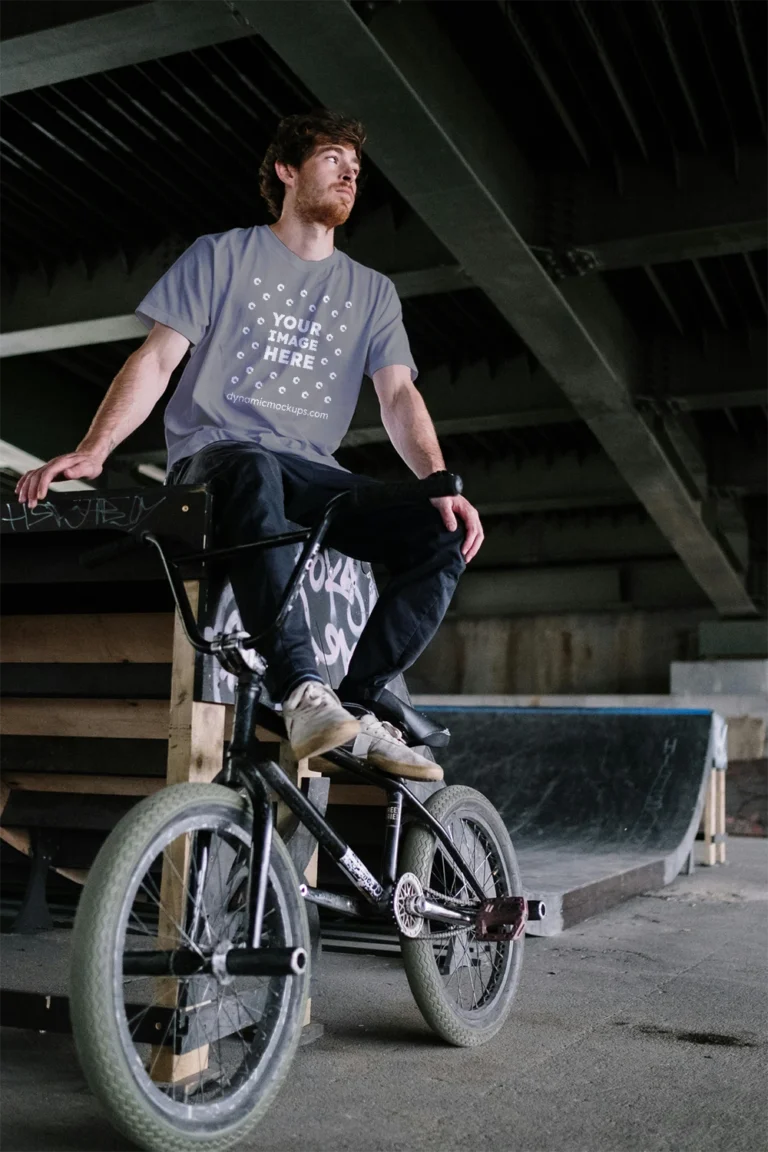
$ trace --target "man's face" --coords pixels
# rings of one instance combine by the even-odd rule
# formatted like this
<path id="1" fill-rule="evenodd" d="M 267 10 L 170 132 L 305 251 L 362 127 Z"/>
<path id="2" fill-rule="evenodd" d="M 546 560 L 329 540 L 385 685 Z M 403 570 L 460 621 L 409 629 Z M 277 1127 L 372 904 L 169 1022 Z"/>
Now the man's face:
<path id="1" fill-rule="evenodd" d="M 341 144 L 319 144 L 298 170 L 291 170 L 295 172 L 294 195 L 294 210 L 301 219 L 308 223 L 317 223 L 329 228 L 338 227 L 346 222 L 354 205 L 360 165 L 354 149 Z"/>

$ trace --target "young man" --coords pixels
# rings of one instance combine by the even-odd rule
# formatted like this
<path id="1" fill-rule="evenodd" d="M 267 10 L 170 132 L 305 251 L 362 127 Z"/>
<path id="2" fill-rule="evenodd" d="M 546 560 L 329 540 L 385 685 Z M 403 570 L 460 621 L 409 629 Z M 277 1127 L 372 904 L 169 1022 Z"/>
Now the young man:
<path id="1" fill-rule="evenodd" d="M 359 122 L 323 111 L 283 119 L 261 167 L 260 189 L 277 223 L 199 237 L 150 291 L 136 311 L 151 333 L 118 374 L 78 449 L 26 474 L 17 485 L 18 498 L 34 507 L 56 477 L 87 480 L 99 475 L 110 452 L 146 419 L 190 345 L 192 354 L 165 412 L 169 483 L 208 483 L 213 492 L 217 545 L 229 547 L 315 523 L 332 495 L 374 480 L 349 474 L 332 458 L 352 420 L 364 373 L 373 379 L 385 428 L 395 448 L 419 479 L 445 468 L 432 421 L 413 382 L 417 376 L 393 283 L 334 249 L 334 229 L 347 220 L 355 202 L 365 132 Z M 335 695 L 319 676 L 309 634 L 300 612 L 291 612 L 278 635 L 273 629 L 260 647 L 269 664 L 269 691 L 282 705 L 289 739 L 296 758 L 319 754 L 354 739 L 356 752 L 391 773 L 425 779 L 436 777 L 435 765 L 407 746 L 398 731 L 367 711 L 393 677 L 407 669 L 428 644 L 444 615 L 461 573 L 484 538 L 477 511 L 461 496 L 414 505 L 341 514 L 327 537 L 327 545 L 353 558 L 385 564 L 392 575 L 359 640 L 345 678 Z M 285 548 L 250 554 L 230 564 L 230 578 L 245 628 L 260 634 L 273 619 L 294 564 L 293 551 Z"/>

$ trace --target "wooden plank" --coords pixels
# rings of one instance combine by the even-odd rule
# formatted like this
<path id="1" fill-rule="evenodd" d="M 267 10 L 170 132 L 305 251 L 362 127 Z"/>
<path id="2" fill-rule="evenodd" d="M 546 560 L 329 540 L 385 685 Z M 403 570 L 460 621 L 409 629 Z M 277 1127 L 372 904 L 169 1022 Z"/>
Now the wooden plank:
<path id="1" fill-rule="evenodd" d="M 80 775 L 91 774 L 99 776 L 142 776 L 165 780 L 167 755 L 167 732 L 162 740 L 107 739 L 98 737 L 5 736 L 2 741 L 2 760 L 4 772 L 33 772 Z"/>
<path id="2" fill-rule="evenodd" d="M 169 722 L 167 727 L 169 743 L 167 769 L 167 784 L 192 781 L 209 782 L 222 770 L 226 712 L 226 705 L 195 702 L 194 697 L 194 676 L 195 652 L 184 634 L 178 618 L 174 626 L 173 649 L 173 666 Z M 189 580 L 185 585 L 193 611 L 197 615 L 199 595 L 199 582 Z"/>
<path id="3" fill-rule="evenodd" d="M 3 775 L 4 782 L 11 788 L 25 791 L 114 795 L 148 796 L 156 793 L 165 786 L 165 781 L 146 777 L 100 776 L 6 771 Z"/>
<path id="4" fill-rule="evenodd" d="M 117 822 L 143 797 L 128 795 L 69 793 L 12 789 L 3 817 L 3 823 L 9 826 L 104 832 L 112 831 Z"/>
<path id="5" fill-rule="evenodd" d="M 7 698 L 158 699 L 168 700 L 170 696 L 172 665 L 168 663 L 57 663 L 7 662 L 0 665 L 0 696 Z"/>
<path id="6" fill-rule="evenodd" d="M 26 829 L 16 828 L 8 828 L 0 826 L 0 838 L 22 854 L 31 856 L 31 835 Z M 72 869 L 64 867 L 54 867 L 54 871 L 78 884 L 84 884 L 88 871 L 83 869 Z M 5 779 L 0 784 L 0 818 L 4 811 L 11 792 L 11 782 Z"/>
<path id="7" fill-rule="evenodd" d="M 716 779 L 717 771 L 713 769 L 710 772 L 707 784 L 706 798 L 703 819 L 704 849 L 704 858 L 703 863 L 709 866 L 714 866 L 716 862 L 716 846 L 714 838 L 716 831 L 715 823 L 716 817 Z"/>
<path id="8" fill-rule="evenodd" d="M 726 770 L 719 770 L 712 773 L 716 778 L 716 832 L 721 838 L 716 845 L 716 863 L 721 864 L 726 864 Z"/>
<path id="9" fill-rule="evenodd" d="M 3 621 L 2 662 L 150 663 L 171 663 L 173 648 L 173 614 L 165 612 L 139 613 L 4 616 Z"/>
<path id="10" fill-rule="evenodd" d="M 388 802 L 388 795 L 384 790 L 373 785 L 362 785 L 336 784 L 331 782 L 329 794 L 329 806 L 336 805 L 363 806 L 386 806 Z"/>
<path id="11" fill-rule="evenodd" d="M 167 785 L 185 782 L 210 782 L 222 768 L 226 706 L 194 701 L 195 652 L 184 634 L 178 616 L 174 621 L 173 644 L 173 665 L 168 735 Z M 178 945 L 186 908 L 190 844 L 190 835 L 185 835 L 169 846 L 164 857 L 161 879 L 161 899 L 157 947 L 170 950 Z M 178 1083 L 195 1072 L 201 1072 L 208 1066 L 209 1046 L 205 1045 L 179 1056 L 164 1046 L 152 1046 L 149 1075 L 157 1081 Z M 172 1008 L 177 1007 L 178 985 L 174 979 L 164 978 L 156 982 L 158 1004 Z M 197 616 L 200 589 L 197 581 L 187 581 L 185 587 L 193 612 Z"/>
<path id="12" fill-rule="evenodd" d="M 0 711 L 0 735 L 12 736 L 105 737 L 109 738 L 167 740 L 169 732 L 167 702 L 162 700 L 109 700 L 24 698 L 5 700 Z M 200 707 L 216 708 L 221 706 L 204 705 Z"/>

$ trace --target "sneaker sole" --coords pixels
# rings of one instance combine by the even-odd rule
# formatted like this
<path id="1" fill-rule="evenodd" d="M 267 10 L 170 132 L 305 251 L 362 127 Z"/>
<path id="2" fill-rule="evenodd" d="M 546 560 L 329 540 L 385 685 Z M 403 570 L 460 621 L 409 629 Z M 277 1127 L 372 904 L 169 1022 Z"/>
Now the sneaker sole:
<path id="1" fill-rule="evenodd" d="M 358 721 L 351 718 L 332 727 L 316 733 L 301 745 L 297 746 L 291 745 L 292 750 L 297 760 L 320 755 L 354 739 L 360 733 L 360 725 Z"/>

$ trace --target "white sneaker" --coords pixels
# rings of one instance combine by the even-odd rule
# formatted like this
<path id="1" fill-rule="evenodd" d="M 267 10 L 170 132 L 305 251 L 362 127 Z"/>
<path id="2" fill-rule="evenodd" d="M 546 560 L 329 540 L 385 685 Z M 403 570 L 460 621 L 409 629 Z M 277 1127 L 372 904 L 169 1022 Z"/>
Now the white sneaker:
<path id="1" fill-rule="evenodd" d="M 353 755 L 366 759 L 373 765 L 390 774 L 410 779 L 433 781 L 443 780 L 443 771 L 441 767 L 408 746 L 400 730 L 387 721 L 379 721 L 372 713 L 366 713 L 360 717 L 360 734 L 356 737 L 351 750 Z"/>
<path id="2" fill-rule="evenodd" d="M 293 691 L 283 705 L 283 714 L 289 743 L 297 761 L 335 748 L 355 738 L 360 733 L 360 722 L 343 708 L 334 692 L 323 683 L 310 680 L 302 683 Z"/>

